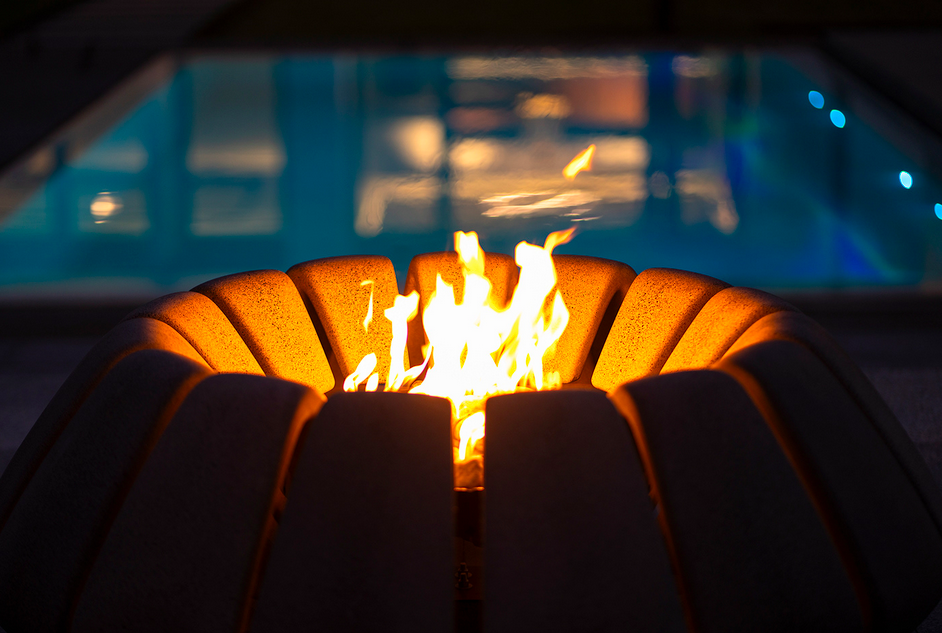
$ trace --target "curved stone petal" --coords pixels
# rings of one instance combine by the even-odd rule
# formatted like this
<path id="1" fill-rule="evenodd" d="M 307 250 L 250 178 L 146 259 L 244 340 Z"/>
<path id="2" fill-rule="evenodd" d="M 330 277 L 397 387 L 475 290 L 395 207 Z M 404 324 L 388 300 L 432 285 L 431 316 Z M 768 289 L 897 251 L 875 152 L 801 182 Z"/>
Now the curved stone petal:
<path id="1" fill-rule="evenodd" d="M 259 376 L 229 374 L 208 377 L 190 392 L 141 470 L 109 533 L 83 591 L 71 630 L 76 632 L 131 630 L 142 633 L 159 632 L 228 633 L 246 629 L 254 589 L 269 541 L 277 528 L 276 518 L 283 506 L 288 470 L 302 427 L 322 408 L 323 396 L 297 383 Z"/>
<path id="2" fill-rule="evenodd" d="M 652 377 L 622 385 L 611 397 L 632 428 L 646 466 L 653 493 L 661 506 L 661 522 L 669 538 L 676 568 L 696 631 L 720 633 L 733 630 L 789 633 L 795 631 L 863 631 L 863 616 L 853 586 L 827 530 L 804 487 L 759 411 L 736 381 L 720 371 L 690 371 Z"/>
<path id="3" fill-rule="evenodd" d="M 66 631 L 78 594 L 130 486 L 186 394 L 210 372 L 206 366 L 168 351 L 141 350 L 126 357 L 111 370 L 84 403 L 41 464 L 0 533 L 0 601 L 4 629 L 39 632 Z"/>
<path id="4" fill-rule="evenodd" d="M 266 374 L 309 385 L 325 394 L 333 388 L 335 381 L 324 351 L 300 294 L 291 279 L 281 271 L 263 270 L 225 276 L 197 286 L 194 290 L 209 297 L 223 312 L 239 333 Z"/>

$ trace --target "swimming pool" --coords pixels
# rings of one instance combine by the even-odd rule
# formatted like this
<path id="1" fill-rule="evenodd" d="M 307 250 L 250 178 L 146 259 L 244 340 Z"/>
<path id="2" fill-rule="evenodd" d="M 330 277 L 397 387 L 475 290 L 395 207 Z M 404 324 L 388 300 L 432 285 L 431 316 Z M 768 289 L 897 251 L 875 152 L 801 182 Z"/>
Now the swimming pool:
<path id="1" fill-rule="evenodd" d="M 157 295 L 231 272 L 261 268 L 284 269 L 297 262 L 326 256 L 375 253 L 391 257 L 401 280 L 413 254 L 450 248 L 453 230 L 477 230 L 486 250 L 511 253 L 519 239 L 540 242 L 551 231 L 577 225 L 577 238 L 557 251 L 623 260 L 638 270 L 658 266 L 691 269 L 740 285 L 795 291 L 885 288 L 930 292 L 942 287 L 942 186 L 912 156 L 879 134 L 846 103 L 846 96 L 811 78 L 788 53 L 713 53 L 707 54 L 652 53 L 605 56 L 535 56 L 191 55 L 178 61 L 172 74 L 82 150 L 62 159 L 39 186 L 0 216 L 0 295 Z M 597 147 L 592 169 L 567 181 L 561 169 L 589 144 Z"/>

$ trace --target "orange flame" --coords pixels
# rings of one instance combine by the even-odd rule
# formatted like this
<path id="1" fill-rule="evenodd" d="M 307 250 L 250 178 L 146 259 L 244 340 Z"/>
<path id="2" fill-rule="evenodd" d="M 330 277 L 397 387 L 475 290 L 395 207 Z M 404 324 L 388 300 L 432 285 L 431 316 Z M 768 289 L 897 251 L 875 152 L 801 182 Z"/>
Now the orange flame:
<path id="1" fill-rule="evenodd" d="M 451 401 L 456 439 L 455 462 L 460 463 L 480 456 L 485 426 L 484 403 L 489 396 L 525 390 L 555 389 L 561 385 L 558 373 L 544 371 L 544 362 L 555 350 L 555 345 L 568 323 L 569 313 L 556 287 L 557 278 L 552 258 L 552 249 L 571 240 L 574 229 L 549 234 L 542 248 L 522 241 L 516 247 L 515 260 L 520 269 L 519 280 L 507 309 L 496 309 L 491 300 L 491 283 L 484 275 L 484 255 L 475 232 L 455 234 L 455 245 L 464 278 L 464 296 L 461 304 L 455 301 L 454 288 L 437 275 L 435 289 L 423 313 L 423 323 L 428 340 L 423 363 L 406 370 L 405 355 L 408 323 L 417 313 L 418 295 L 397 296 L 392 307 L 383 312 L 392 323 L 391 363 L 384 387 L 386 391 L 406 391 L 444 397 Z M 344 391 L 356 391 L 363 383 L 369 392 L 378 388 L 379 376 L 374 370 L 377 364 L 375 354 L 367 354 L 343 384 Z M 416 382 L 424 371 L 424 380 Z"/>
<path id="2" fill-rule="evenodd" d="M 569 180 L 574 180 L 577 174 L 582 171 L 591 171 L 592 161 L 596 148 L 595 144 L 592 144 L 575 156 L 570 162 L 562 171 L 563 176 Z"/>
<path id="3" fill-rule="evenodd" d="M 361 287 L 365 286 L 369 284 L 371 288 L 367 314 L 364 319 L 363 324 L 364 330 L 368 332 L 369 325 L 372 321 L 373 315 L 373 294 L 375 287 L 373 280 L 366 280 L 360 283 Z"/>

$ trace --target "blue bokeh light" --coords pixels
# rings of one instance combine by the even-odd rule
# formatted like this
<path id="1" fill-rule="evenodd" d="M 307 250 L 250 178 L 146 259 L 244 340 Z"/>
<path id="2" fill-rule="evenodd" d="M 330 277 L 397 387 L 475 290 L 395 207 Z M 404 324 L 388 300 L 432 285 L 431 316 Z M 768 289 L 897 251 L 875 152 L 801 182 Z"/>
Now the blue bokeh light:
<path id="1" fill-rule="evenodd" d="M 824 97 L 820 92 L 816 91 L 810 91 L 808 94 L 808 99 L 812 106 L 818 109 L 822 109 L 824 105 Z"/>
<path id="2" fill-rule="evenodd" d="M 937 203 L 934 205 L 934 209 L 936 217 L 942 220 L 942 203 Z"/>
<path id="3" fill-rule="evenodd" d="M 839 128 L 843 128 L 846 122 L 846 118 L 844 114 L 840 111 L 833 108 L 830 112 L 830 120 L 835 126 Z"/>
<path id="4" fill-rule="evenodd" d="M 899 178 L 900 182 L 904 188 L 909 189 L 913 186 L 913 177 L 909 172 L 905 171 L 901 171 L 899 174 Z"/>

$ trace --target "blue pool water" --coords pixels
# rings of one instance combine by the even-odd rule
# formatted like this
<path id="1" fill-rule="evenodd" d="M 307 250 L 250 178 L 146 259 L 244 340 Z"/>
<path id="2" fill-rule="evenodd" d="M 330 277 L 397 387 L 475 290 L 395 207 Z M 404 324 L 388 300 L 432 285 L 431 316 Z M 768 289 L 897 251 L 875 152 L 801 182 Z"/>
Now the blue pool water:
<path id="1" fill-rule="evenodd" d="M 832 94 L 781 55 L 677 55 L 664 53 L 608 57 L 444 57 L 284 56 L 194 57 L 78 156 L 72 157 L 0 222 L 0 293 L 42 288 L 156 294 L 192 286 L 209 277 L 248 269 L 285 268 L 304 260 L 337 255 L 375 253 L 390 256 L 402 278 L 413 254 L 450 248 L 453 230 L 477 230 L 486 250 L 511 253 L 518 240 L 541 242 L 548 232 L 576 225 L 577 238 L 557 251 L 613 258 L 639 269 L 662 266 L 696 270 L 733 283 L 782 290 L 825 290 L 888 287 L 930 292 L 942 283 L 942 186 Z M 560 170 L 590 143 L 597 147 L 592 169 L 567 182 Z"/>

